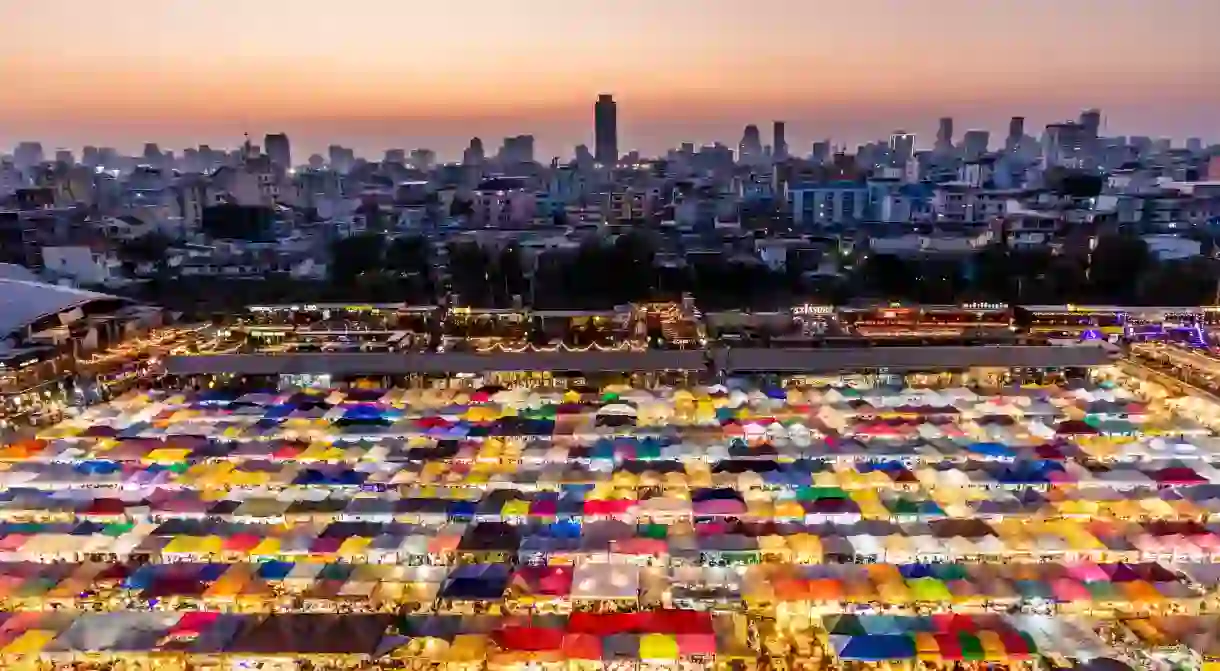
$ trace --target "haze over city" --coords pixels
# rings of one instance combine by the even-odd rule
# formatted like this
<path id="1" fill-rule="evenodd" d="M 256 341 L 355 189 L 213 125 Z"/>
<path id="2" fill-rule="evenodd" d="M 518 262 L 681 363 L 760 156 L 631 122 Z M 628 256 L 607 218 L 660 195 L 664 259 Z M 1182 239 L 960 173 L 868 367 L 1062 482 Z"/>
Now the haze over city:
<path id="1" fill-rule="evenodd" d="M 1001 131 L 1009 116 L 1023 113 L 1033 127 L 1070 118 L 1086 106 L 1104 108 L 1107 133 L 1215 138 L 1214 110 L 1220 103 L 1220 48 L 1209 27 L 1220 23 L 1220 3 L 1213 0 L 1042 0 L 979 2 L 964 0 L 870 0 L 865 2 L 688 0 L 595 2 L 461 0 L 442 4 L 368 0 L 355 11 L 347 5 L 308 0 L 173 2 L 122 0 L 88 4 L 70 0 L 43 0 L 6 15 L 6 37 L 0 47 L 0 146 L 37 138 L 49 147 L 106 144 L 133 151 L 148 140 L 167 147 L 235 145 L 242 133 L 288 132 L 301 152 L 320 151 L 335 141 L 372 156 L 391 146 L 428 146 L 446 160 L 457 159 L 472 135 L 491 139 L 525 132 L 537 136 L 538 156 L 571 155 L 573 145 L 591 142 L 590 103 L 599 92 L 613 92 L 620 105 L 620 148 L 652 154 L 684 141 L 737 141 L 742 125 L 786 118 L 793 147 L 828 137 L 847 144 L 884 137 L 897 127 L 917 133 L 920 145 L 930 146 L 938 116 L 951 115 L 963 126 Z"/>

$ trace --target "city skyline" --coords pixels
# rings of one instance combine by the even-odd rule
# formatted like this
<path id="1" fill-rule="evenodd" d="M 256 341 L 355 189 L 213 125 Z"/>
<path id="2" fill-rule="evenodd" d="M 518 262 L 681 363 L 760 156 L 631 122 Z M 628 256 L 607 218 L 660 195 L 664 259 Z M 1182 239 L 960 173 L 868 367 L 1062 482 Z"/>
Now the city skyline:
<path id="1" fill-rule="evenodd" d="M 736 144 L 746 123 L 768 129 L 775 119 L 787 121 L 787 142 L 792 154 L 807 154 L 812 141 L 827 138 L 851 146 L 905 129 L 916 134 L 919 148 L 930 148 L 939 116 L 954 116 L 958 135 L 978 127 L 1001 139 L 1011 115 L 1025 116 L 1030 134 L 1092 106 L 1104 109 L 1108 134 L 1217 138 L 1214 112 L 1220 105 L 1220 46 L 1201 27 L 1220 21 L 1220 4 L 1206 0 L 1100 0 L 975 3 L 958 1 L 836 3 L 775 0 L 745 7 L 725 1 L 620 2 L 604 8 L 534 0 L 531 13 L 479 0 L 416 8 L 372 0 L 357 14 L 310 2 L 156 4 L 146 0 L 116 0 L 104 8 L 50 0 L 13 16 L 12 39 L 0 45 L 0 146 L 39 139 L 48 150 L 105 144 L 133 153 L 147 141 L 178 150 L 199 144 L 235 147 L 243 134 L 288 133 L 299 159 L 339 142 L 375 159 L 387 148 L 429 147 L 453 161 L 476 135 L 493 152 L 504 136 L 534 134 L 540 159 L 570 155 L 575 144 L 594 147 L 592 105 L 599 93 L 611 93 L 618 104 L 618 150 L 654 154 L 684 141 Z M 231 23 L 250 27 L 231 38 Z"/>

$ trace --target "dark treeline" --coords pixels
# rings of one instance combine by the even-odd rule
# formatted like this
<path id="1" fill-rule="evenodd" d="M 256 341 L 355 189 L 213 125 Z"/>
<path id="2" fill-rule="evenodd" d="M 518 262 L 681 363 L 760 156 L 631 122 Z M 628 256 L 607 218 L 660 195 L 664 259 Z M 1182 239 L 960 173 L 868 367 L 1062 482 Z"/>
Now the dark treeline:
<path id="1" fill-rule="evenodd" d="M 977 301 L 1036 304 L 1198 305 L 1215 303 L 1220 279 L 1220 262 L 1211 257 L 1211 244 L 1204 244 L 1206 254 L 1176 261 L 1159 261 L 1138 235 L 1106 234 L 1076 253 L 1044 247 L 1018 249 L 995 243 L 969 255 L 907 256 L 862 253 L 842 260 L 839 273 L 812 274 L 796 263 L 774 270 L 752 256 L 723 252 L 661 258 L 655 233 L 642 229 L 613 238 L 588 238 L 576 249 L 529 252 L 514 244 L 491 248 L 469 240 L 446 243 L 442 249 L 420 236 L 390 237 L 373 232 L 332 242 L 327 280 L 294 279 L 287 272 L 245 279 L 175 277 L 162 264 L 168 242 L 153 237 L 129 243 L 121 253 L 126 263 L 158 264 L 156 276 L 131 290 L 139 298 L 189 312 L 233 311 L 251 303 L 335 302 L 402 302 L 431 305 L 449 297 L 457 304 L 483 308 L 531 305 L 540 309 L 605 309 L 631 302 L 675 299 L 690 293 L 703 309 L 782 309 L 797 302 L 813 300 L 839 304 L 867 299 L 943 304 Z"/>

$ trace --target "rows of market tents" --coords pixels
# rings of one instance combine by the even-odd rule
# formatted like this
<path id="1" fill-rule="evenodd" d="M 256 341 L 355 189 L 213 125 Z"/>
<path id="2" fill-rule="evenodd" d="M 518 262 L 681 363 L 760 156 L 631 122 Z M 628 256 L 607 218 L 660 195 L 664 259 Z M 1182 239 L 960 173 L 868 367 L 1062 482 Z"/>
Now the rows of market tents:
<path id="1" fill-rule="evenodd" d="M 0 662 L 11 664 L 33 657 L 55 660 L 94 660 L 134 655 L 179 656 L 259 660 L 292 656 L 329 657 L 354 661 L 375 659 L 467 664 L 533 664 L 585 662 L 592 668 L 632 668 L 642 661 L 663 664 L 683 661 L 707 664 L 737 661 L 749 667 L 761 659 L 816 658 L 810 647 L 817 643 L 840 661 L 970 661 L 1009 663 L 1048 658 L 1062 665 L 1099 658 L 1124 658 L 1125 644 L 1145 646 L 1141 659 L 1182 657 L 1181 649 L 1197 650 L 1196 662 L 1220 653 L 1216 617 L 1162 617 L 1122 620 L 1109 642 L 1096 633 L 1096 622 L 1080 617 L 973 615 L 892 616 L 828 615 L 798 636 L 777 636 L 775 630 L 758 631 L 745 616 L 669 609 L 637 613 L 528 616 L 450 615 L 396 616 L 357 614 L 236 615 L 201 612 L 179 613 L 19 613 L 0 616 Z"/>
<path id="2" fill-rule="evenodd" d="M 431 660 L 454 664 L 577 663 L 603 667 L 815 656 L 842 661 L 968 661 L 1018 663 L 1045 658 L 1120 658 L 1187 650 L 1200 661 L 1220 650 L 1206 632 L 1220 601 L 1220 443 L 1208 429 L 1116 386 L 1028 387 L 987 394 L 963 388 L 754 387 L 737 383 L 703 388 L 539 390 L 514 389 L 141 392 L 86 411 L 32 440 L 0 448 L 0 608 L 0 658 L 132 653 L 238 656 L 310 655 Z"/>
<path id="3" fill-rule="evenodd" d="M 798 564 L 769 563 L 740 566 L 658 567 L 591 557 L 572 564 L 463 563 L 452 567 L 305 561 L 129 563 L 88 562 L 47 564 L 10 562 L 0 565 L 0 603 L 5 611 L 90 610 L 200 610 L 255 613 L 362 612 L 461 613 L 465 612 L 562 613 L 612 609 L 627 612 L 670 606 L 706 611 L 738 610 L 761 615 L 780 609 L 785 615 L 846 612 L 898 612 L 1154 613 L 1197 613 L 1220 608 L 1220 577 L 1205 564 L 1104 564 L 1082 563 L 1014 564 L 953 563 L 931 564 Z"/>
<path id="4" fill-rule="evenodd" d="M 322 522 L 288 523 L 283 521 L 241 522 L 181 518 L 158 522 L 107 521 L 15 522 L 0 524 L 0 561 L 35 562 L 84 561 L 101 555 L 117 561 L 137 560 L 227 562 L 254 561 L 332 562 L 448 566 L 468 561 L 571 564 L 589 558 L 667 567 L 745 565 L 763 562 L 798 564 L 853 563 L 931 563 L 957 561 L 1004 563 L 1063 561 L 1104 563 L 1215 562 L 1220 526 L 1188 520 L 1139 522 L 1098 519 L 1058 519 L 1016 518 L 941 520 L 901 523 L 873 519 L 851 523 L 796 523 L 765 521 L 627 522 L 616 520 L 567 520 L 553 523 L 469 522 L 426 525 L 397 522 L 342 521 L 343 513 L 331 513 Z"/>

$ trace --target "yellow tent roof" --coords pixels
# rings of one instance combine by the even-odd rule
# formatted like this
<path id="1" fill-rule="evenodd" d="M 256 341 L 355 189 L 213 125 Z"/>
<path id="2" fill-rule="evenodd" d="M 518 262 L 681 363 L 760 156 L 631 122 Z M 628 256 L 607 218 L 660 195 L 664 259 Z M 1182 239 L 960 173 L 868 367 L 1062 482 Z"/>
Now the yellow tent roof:
<path id="1" fill-rule="evenodd" d="M 279 538 L 263 538 L 255 547 L 251 549 L 250 554 L 258 556 L 269 555 L 278 555 L 281 551 L 281 543 Z"/>
<path id="2" fill-rule="evenodd" d="M 34 629 L 26 631 L 0 650 L 0 654 L 9 655 L 26 655 L 37 654 L 56 637 L 56 633 L 52 631 Z"/>
<path id="3" fill-rule="evenodd" d="M 640 659 L 649 660 L 673 660 L 679 658 L 679 650 L 676 638 L 670 635 L 651 633 L 641 637 L 639 645 Z"/>

